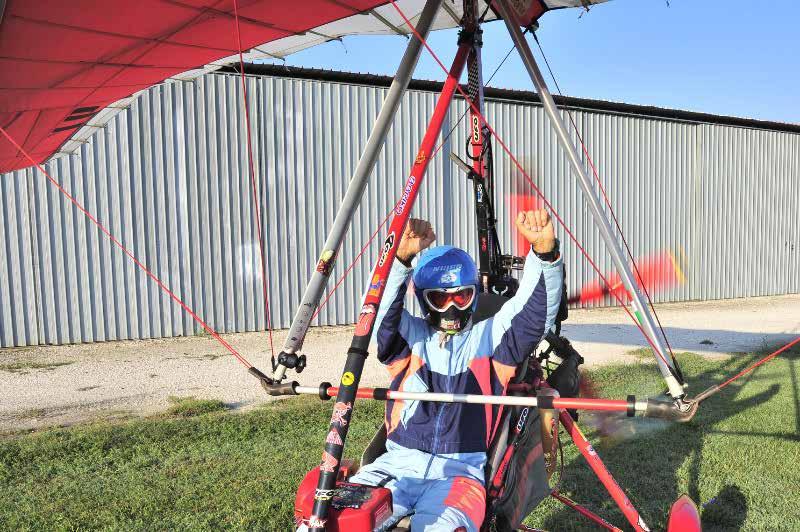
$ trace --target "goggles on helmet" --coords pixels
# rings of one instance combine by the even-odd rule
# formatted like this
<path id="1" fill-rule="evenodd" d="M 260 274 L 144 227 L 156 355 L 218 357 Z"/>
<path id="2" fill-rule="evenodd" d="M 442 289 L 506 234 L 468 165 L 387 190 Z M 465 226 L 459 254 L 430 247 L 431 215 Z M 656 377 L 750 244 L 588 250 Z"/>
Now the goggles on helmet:
<path id="1" fill-rule="evenodd" d="M 433 288 L 423 290 L 423 297 L 430 310 L 442 312 L 453 306 L 460 310 L 466 310 L 472 306 L 475 295 L 475 286 L 460 286 L 462 287 L 444 288 Z"/>

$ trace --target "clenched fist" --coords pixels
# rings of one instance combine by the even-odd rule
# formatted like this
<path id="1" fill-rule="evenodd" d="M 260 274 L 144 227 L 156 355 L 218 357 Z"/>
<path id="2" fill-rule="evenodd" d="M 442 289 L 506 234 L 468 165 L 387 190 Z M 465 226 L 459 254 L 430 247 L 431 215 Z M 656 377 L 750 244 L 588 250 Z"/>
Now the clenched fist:
<path id="1" fill-rule="evenodd" d="M 554 228 L 548 212 L 544 209 L 532 211 L 522 211 L 518 213 L 516 221 L 516 227 L 520 232 L 533 247 L 535 252 L 541 254 L 551 252 L 555 246 L 555 237 Z"/>
<path id="2" fill-rule="evenodd" d="M 404 230 L 402 238 L 397 251 L 397 258 L 407 264 L 420 252 L 430 246 L 431 243 L 435 241 L 436 237 L 429 222 L 419 219 L 412 218 L 408 222 Z"/>

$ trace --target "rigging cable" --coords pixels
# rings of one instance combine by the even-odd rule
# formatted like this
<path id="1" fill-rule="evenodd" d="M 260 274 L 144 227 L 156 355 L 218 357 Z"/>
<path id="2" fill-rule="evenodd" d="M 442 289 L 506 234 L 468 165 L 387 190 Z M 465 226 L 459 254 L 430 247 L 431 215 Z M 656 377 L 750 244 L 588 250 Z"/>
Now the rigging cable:
<path id="1" fill-rule="evenodd" d="M 569 109 L 565 109 L 567 115 L 581 145 L 583 152 L 586 157 L 596 182 L 601 192 L 630 260 L 642 288 L 646 296 L 649 305 L 669 351 L 670 355 L 681 381 L 683 381 L 683 375 L 677 362 L 672 348 L 649 293 L 627 240 L 623 232 L 617 216 L 610 202 L 605 188 L 602 183 L 597 169 L 574 119 L 572 113 Z M 546 55 L 536 33 L 532 30 L 531 34 L 536 43 L 552 79 L 560 96 L 564 96 Z"/>
<path id="2" fill-rule="evenodd" d="M 503 149 L 562 227 L 587 260 L 597 272 L 603 282 L 610 287 L 608 281 L 597 266 L 554 208 L 511 152 L 505 143 L 491 126 L 480 112 L 471 102 L 459 84 L 457 89 L 472 107 L 476 115 L 480 117 L 484 125 L 495 138 Z M 796 345 L 800 344 L 800 336 L 794 340 L 757 361 L 729 379 L 699 395 L 697 400 L 701 400 L 711 394 L 720 390 Z M 642 327 L 617 293 L 612 293 L 623 308 L 642 332 L 654 351 L 667 366 L 671 373 L 676 376 L 661 352 L 657 349 L 652 340 L 644 332 Z M 392 5 L 423 44 L 433 58 L 446 73 L 447 69 L 429 45 L 411 25 L 406 16 L 394 0 L 390 0 Z"/>
<path id="3" fill-rule="evenodd" d="M 252 138 L 249 103 L 242 49 L 238 8 L 238 0 L 233 0 L 235 29 L 240 68 L 240 75 L 243 99 L 247 138 L 247 148 L 250 178 L 252 191 L 252 198 L 259 244 L 262 286 L 264 305 L 265 324 L 268 332 L 270 348 L 271 366 L 274 372 L 276 365 L 275 361 L 271 315 L 268 295 L 270 291 L 265 258 L 265 251 L 262 230 L 262 220 L 259 204 L 259 189 L 256 182 L 252 144 Z"/>
<path id="4" fill-rule="evenodd" d="M 790 342 L 766 356 L 760 359 L 735 375 L 717 386 L 713 387 L 714 392 L 719 391 L 733 382 L 738 379 L 756 369 L 756 368 L 769 361 L 796 345 L 800 344 L 800 336 L 794 340 Z"/>
<path id="5" fill-rule="evenodd" d="M 220 336 L 215 330 L 196 314 L 194 310 L 182 300 L 158 277 L 153 273 L 127 248 L 91 213 L 79 202 L 38 163 L 34 159 L 4 128 L 0 126 L 0 131 L 23 156 L 36 168 L 80 211 L 126 255 L 162 290 L 179 305 L 205 330 L 238 360 L 249 369 L 255 368 L 238 351 Z"/>
<path id="6" fill-rule="evenodd" d="M 390 218 L 394 210 L 393 207 L 382 221 L 376 231 L 372 233 L 369 239 L 347 268 L 344 273 L 337 281 L 334 286 L 326 295 L 325 299 L 320 303 L 312 316 L 312 320 L 318 316 L 322 309 L 329 301 L 335 292 L 340 286 L 365 252 L 367 248 Z M 434 150 L 431 156 L 432 160 L 444 146 L 469 112 L 469 105 L 466 110 L 462 113 L 456 123 L 448 132 Z M 485 84 L 490 82 L 504 64 L 515 48 L 512 46 L 501 61 L 496 67 L 488 79 Z M 496 246 L 500 245 L 495 238 Z"/>
<path id="7" fill-rule="evenodd" d="M 569 228 L 553 206 L 540 190 L 502 139 L 487 121 L 485 117 L 469 98 L 461 86 L 457 84 L 456 89 L 463 97 L 495 139 L 536 193 L 592 267 L 597 273 L 604 284 L 610 288 L 610 283 L 594 261 Z M 655 354 L 663 361 L 670 374 L 677 379 L 678 375 L 652 340 L 645 332 L 642 326 L 620 296 L 616 292 L 610 291 L 643 335 L 653 349 Z M 405 23 L 423 44 L 435 61 L 446 74 L 448 72 L 447 67 L 442 62 L 438 56 L 431 48 L 427 41 L 417 32 L 407 17 L 394 0 L 390 0 L 391 5 L 398 12 Z"/>

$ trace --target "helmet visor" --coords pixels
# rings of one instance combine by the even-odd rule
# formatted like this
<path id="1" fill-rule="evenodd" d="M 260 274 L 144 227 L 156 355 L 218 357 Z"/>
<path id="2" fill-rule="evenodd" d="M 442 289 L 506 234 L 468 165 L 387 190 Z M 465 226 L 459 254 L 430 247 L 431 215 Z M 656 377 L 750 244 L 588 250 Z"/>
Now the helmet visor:
<path id="1" fill-rule="evenodd" d="M 423 291 L 424 300 L 431 310 L 443 312 L 451 306 L 455 306 L 458 310 L 465 310 L 472 305 L 475 295 L 475 286 L 463 286 L 443 289 L 427 289 Z"/>

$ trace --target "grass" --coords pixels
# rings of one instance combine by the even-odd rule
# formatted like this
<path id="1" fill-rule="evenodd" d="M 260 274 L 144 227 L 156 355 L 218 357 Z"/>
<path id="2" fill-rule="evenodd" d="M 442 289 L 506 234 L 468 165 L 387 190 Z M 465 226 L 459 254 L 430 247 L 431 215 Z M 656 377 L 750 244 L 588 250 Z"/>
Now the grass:
<path id="1" fill-rule="evenodd" d="M 5 371 L 11 373 L 26 374 L 33 370 L 52 370 L 58 367 L 69 365 L 73 363 L 73 361 L 58 361 L 56 362 L 19 362 L 0 364 L 0 371 Z"/>
<path id="2" fill-rule="evenodd" d="M 294 490 L 305 472 L 318 463 L 332 405 L 309 397 L 278 402 L 244 414 L 227 413 L 221 402 L 189 398 L 176 400 L 168 413 L 144 420 L 94 424 L 9 437 L 0 441 L 0 529 L 20 530 L 98 528 L 134 530 L 181 529 L 290 530 Z M 600 418 L 583 415 L 581 422 L 598 452 L 653 529 L 663 529 L 671 502 L 684 491 L 705 505 L 702 514 L 706 530 L 782 530 L 799 521 L 800 451 L 799 359 L 798 352 L 778 358 L 709 400 L 691 423 L 676 426 L 645 419 L 610 421 L 603 429 L 611 435 L 599 437 Z M 571 445 L 565 445 L 566 459 L 562 491 L 620 525 L 626 523 Z M 629 393 L 656 394 L 663 387 L 652 364 L 609 366 L 592 372 L 591 379 L 605 397 L 623 397 Z M 753 355 L 709 362 L 691 354 L 679 356 L 694 390 L 699 390 L 753 361 Z M 360 401 L 348 440 L 347 456 L 357 457 L 380 422 L 383 404 L 376 402 Z M 530 523 L 552 530 L 590 530 L 584 519 L 547 500 L 531 515 Z"/>
<path id="3" fill-rule="evenodd" d="M 224 402 L 217 400 L 209 400 L 199 399 L 193 397 L 168 397 L 171 404 L 166 413 L 166 417 L 182 417 L 187 418 L 212 413 L 225 411 L 227 409 Z"/>

